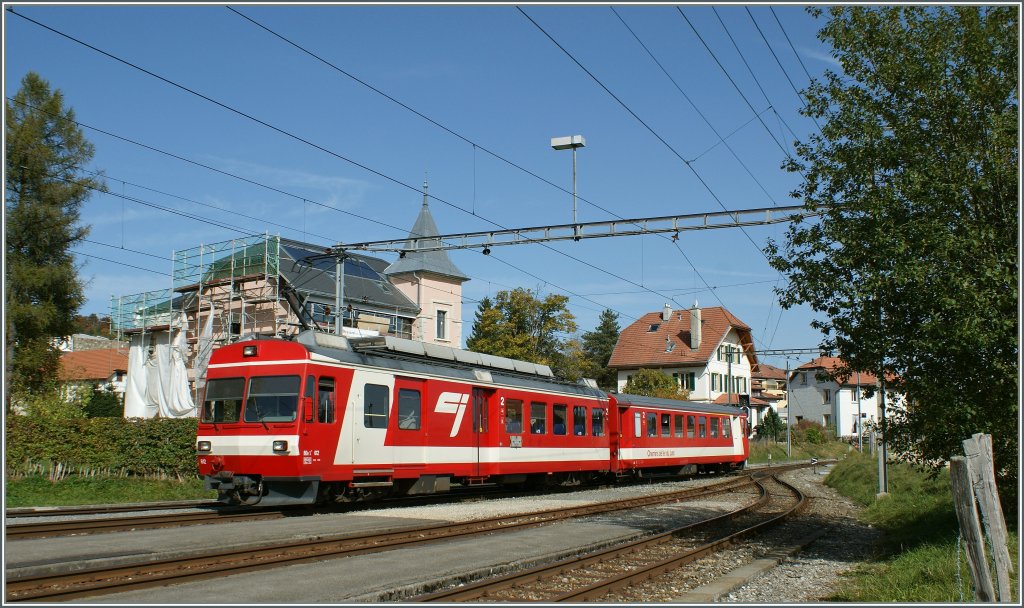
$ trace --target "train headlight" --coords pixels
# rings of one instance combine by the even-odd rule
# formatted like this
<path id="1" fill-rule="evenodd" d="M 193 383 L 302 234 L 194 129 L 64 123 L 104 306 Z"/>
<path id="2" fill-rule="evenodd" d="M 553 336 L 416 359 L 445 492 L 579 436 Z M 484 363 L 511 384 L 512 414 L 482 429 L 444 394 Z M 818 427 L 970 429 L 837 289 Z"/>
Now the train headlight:
<path id="1" fill-rule="evenodd" d="M 243 347 L 243 357 L 253 357 L 257 356 L 257 345 L 247 345 Z"/>
<path id="2" fill-rule="evenodd" d="M 204 441 L 198 441 L 197 448 L 199 452 L 209 452 L 212 447 L 210 441 L 202 440 Z"/>
<path id="3" fill-rule="evenodd" d="M 272 445 L 274 453 L 286 453 L 288 450 L 288 444 L 287 440 L 275 440 Z"/>

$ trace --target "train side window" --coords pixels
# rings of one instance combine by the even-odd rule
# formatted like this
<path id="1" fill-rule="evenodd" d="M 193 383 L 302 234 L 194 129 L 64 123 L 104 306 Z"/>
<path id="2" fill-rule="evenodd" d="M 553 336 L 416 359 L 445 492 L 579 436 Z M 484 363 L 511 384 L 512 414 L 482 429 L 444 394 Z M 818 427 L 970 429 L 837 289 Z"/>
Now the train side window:
<path id="1" fill-rule="evenodd" d="M 398 428 L 405 430 L 420 430 L 421 403 L 421 396 L 420 391 L 412 389 L 403 389 L 399 389 L 398 404 Z"/>
<path id="2" fill-rule="evenodd" d="M 530 433 L 538 435 L 542 435 L 546 434 L 547 409 L 547 404 L 542 402 L 532 402 L 530 409 Z"/>
<path id="3" fill-rule="evenodd" d="M 695 416 L 691 415 L 687 415 L 687 438 L 692 439 L 695 437 Z"/>
<path id="4" fill-rule="evenodd" d="M 592 410 L 591 425 L 592 435 L 596 437 L 604 436 L 604 410 L 600 408 L 595 408 Z"/>
<path id="5" fill-rule="evenodd" d="M 582 436 L 586 434 L 586 407 L 577 405 L 573 407 L 573 423 L 574 435 L 578 436 Z"/>
<path id="6" fill-rule="evenodd" d="M 640 438 L 642 435 L 641 426 L 642 428 L 642 413 L 638 412 L 635 412 L 634 417 L 634 427 L 635 437 Z"/>
<path id="7" fill-rule="evenodd" d="M 722 425 L 722 438 L 730 438 L 731 434 L 731 417 L 724 417 Z"/>
<path id="8" fill-rule="evenodd" d="M 202 413 L 200 421 L 204 423 L 237 423 L 241 415 L 244 384 L 244 378 L 232 378 L 228 379 L 213 379 L 208 381 Z"/>
<path id="9" fill-rule="evenodd" d="M 522 434 L 522 400 L 506 400 L 506 432 L 512 434 Z"/>
<path id="10" fill-rule="evenodd" d="M 710 438 L 717 438 L 719 430 L 719 417 L 715 416 L 710 418 Z"/>
<path id="11" fill-rule="evenodd" d="M 312 402 L 315 398 L 315 394 L 317 386 L 316 383 L 315 376 L 309 375 L 306 380 L 304 395 L 304 397 L 309 398 Z M 304 417 L 305 422 L 315 422 L 315 415 L 312 411 L 308 411 Z"/>
<path id="12" fill-rule="evenodd" d="M 319 422 L 329 424 L 334 422 L 335 418 L 335 382 L 334 378 L 326 377 L 321 377 L 317 386 L 318 401 L 317 414 L 317 418 Z"/>
<path id="13" fill-rule="evenodd" d="M 684 419 L 682 415 L 674 415 L 674 436 L 677 438 L 683 438 L 684 423 Z"/>
<path id="14" fill-rule="evenodd" d="M 553 407 L 552 434 L 557 435 L 566 435 L 567 405 L 563 404 L 555 404 Z"/>
<path id="15" fill-rule="evenodd" d="M 661 436 L 666 437 L 671 437 L 671 414 L 661 414 Z"/>
<path id="16" fill-rule="evenodd" d="M 707 436 L 706 431 L 706 416 L 698 416 L 698 424 L 699 438 L 704 438 Z"/>
<path id="17" fill-rule="evenodd" d="M 646 413 L 647 431 L 647 437 L 657 437 L 657 426 L 658 422 L 656 413 Z"/>
<path id="18" fill-rule="evenodd" d="M 387 386 L 372 384 L 366 384 L 364 391 L 364 428 L 377 428 L 386 429 L 388 424 L 389 402 L 389 391 Z"/>

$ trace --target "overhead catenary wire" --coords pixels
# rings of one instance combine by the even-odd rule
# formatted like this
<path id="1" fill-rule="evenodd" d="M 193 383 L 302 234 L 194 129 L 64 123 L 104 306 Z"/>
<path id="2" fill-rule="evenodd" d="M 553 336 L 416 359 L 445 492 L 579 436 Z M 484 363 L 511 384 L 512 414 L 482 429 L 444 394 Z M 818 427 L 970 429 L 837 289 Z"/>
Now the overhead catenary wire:
<path id="1" fill-rule="evenodd" d="M 778 206 L 776 202 L 761 181 L 756 178 L 751 170 L 732 147 L 728 144 L 727 139 L 750 123 L 757 119 L 759 115 L 752 118 L 729 134 L 722 136 L 707 117 L 663 65 L 614 7 L 610 7 L 612 11 L 657 66 L 712 131 L 719 140 L 712 146 L 689 161 L 693 163 L 715 147 L 721 144 L 726 147 L 741 166 L 759 187 L 773 205 Z M 772 109 L 769 105 L 761 114 Z"/>
<path id="2" fill-rule="evenodd" d="M 159 80 L 169 85 L 191 94 L 235 114 L 248 119 L 276 132 L 376 175 L 391 182 L 417 192 L 419 189 L 398 179 L 356 161 L 303 137 L 299 136 L 181 84 L 153 72 L 77 38 L 15 11 L 9 6 L 9 12 L 42 28 Z M 644 286 L 591 263 L 582 260 L 541 242 L 537 242 L 541 246 L 579 263 L 623 281 L 640 287 Z M 492 224 L 501 229 L 509 228 L 435 195 L 428 195 L 431 199 Z M 664 299 L 675 300 L 654 290 L 648 291 Z M 557 287 L 557 285 L 530 274 L 536 278 Z M 509 265 L 521 271 L 520 267 Z M 561 287 L 567 293 L 573 293 Z"/>
<path id="3" fill-rule="evenodd" d="M 766 37 L 754 17 L 748 6 L 744 7 L 747 13 L 762 39 L 772 55 L 793 91 L 804 106 L 807 107 L 807 100 L 799 91 Z M 803 67 L 802 61 L 797 53 L 784 29 L 783 33 L 797 57 Z M 822 128 L 814 116 L 810 116 L 820 134 Z M 804 70 L 810 80 L 810 75 L 804 66 Z M 774 8 L 771 6 L 772 14 L 775 15 Z M 778 23 L 778 18 L 776 15 L 776 20 Z M 783 26 L 779 23 L 780 28 Z"/>
<path id="4" fill-rule="evenodd" d="M 301 200 L 307 199 L 272 186 L 222 170 L 176 154 L 171 153 L 147 144 L 142 143 L 84 123 L 64 117 L 59 117 L 84 128 L 90 129 L 117 139 L 184 162 L 285 195 Z M 611 310 L 625 319 L 634 319 L 638 318 L 612 308 L 596 301 L 555 284 L 506 261 L 495 255 L 490 255 L 489 258 L 525 274 L 546 285 L 550 285 L 569 295 L 589 302 L 603 309 Z M 362 216 L 315 201 L 307 201 L 335 211 L 336 211 L 406 233 L 406 229 L 401 228 L 370 218 Z M 39 108 L 26 103 L 26 106 L 43 111 Z M 241 232 L 241 228 L 229 228 Z"/>

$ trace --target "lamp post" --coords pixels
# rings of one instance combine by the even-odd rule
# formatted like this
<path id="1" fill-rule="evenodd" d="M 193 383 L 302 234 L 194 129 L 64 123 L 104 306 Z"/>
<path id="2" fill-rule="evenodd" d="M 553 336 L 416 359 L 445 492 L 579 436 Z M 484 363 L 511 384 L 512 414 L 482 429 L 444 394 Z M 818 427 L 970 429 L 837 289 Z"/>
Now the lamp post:
<path id="1" fill-rule="evenodd" d="M 573 223 L 577 224 L 576 181 L 576 148 L 585 147 L 585 138 L 581 135 L 573 135 L 571 136 L 551 138 L 551 147 L 555 150 L 572 149 L 573 153 Z"/>

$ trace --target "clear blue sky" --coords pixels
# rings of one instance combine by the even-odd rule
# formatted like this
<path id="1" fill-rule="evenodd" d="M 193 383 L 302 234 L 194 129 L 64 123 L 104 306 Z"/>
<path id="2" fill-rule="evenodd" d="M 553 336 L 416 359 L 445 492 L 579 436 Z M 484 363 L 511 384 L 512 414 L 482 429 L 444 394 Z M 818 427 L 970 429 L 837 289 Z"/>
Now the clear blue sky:
<path id="1" fill-rule="evenodd" d="M 456 133 L 457 137 L 261 29 L 222 5 L 162 6 L 46 6 L 7 4 L 19 13 L 335 153 L 314 148 L 6 12 L 4 16 L 5 96 L 13 96 L 26 72 L 35 71 L 61 91 L 81 123 L 280 189 L 284 195 L 85 129 L 97 152 L 91 166 L 105 172 L 110 191 L 209 219 L 197 221 L 111 195 L 94 195 L 83 206 L 82 220 L 93 228 L 88 242 L 76 248 L 88 286 L 84 313 L 108 314 L 111 296 L 169 288 L 172 251 L 263 232 L 325 244 L 405 237 L 418 212 L 425 172 L 429 177 L 432 211 L 442 233 L 513 227 L 571 223 L 571 152 L 551 150 L 550 137 L 582 133 L 588 145 L 577 153 L 580 222 L 790 205 L 799 178 L 779 168 L 796 137 L 805 138 L 817 127 L 799 114 L 800 100 L 774 57 L 799 90 L 809 82 L 794 50 L 812 76 L 838 67 L 815 35 L 822 24 L 798 6 L 673 6 L 521 6 L 530 17 L 640 118 L 632 115 L 514 6 L 269 6 L 237 4 L 232 7 Z M 760 251 L 767 238 L 783 239 L 783 225 L 682 233 L 678 249 L 659 235 L 497 248 L 489 258 L 474 252 L 452 252 L 454 263 L 472 279 L 464 285 L 463 337 L 468 335 L 479 298 L 518 286 L 567 295 L 582 331 L 592 330 L 603 307 L 619 312 L 622 327 L 668 302 L 674 307 L 723 305 L 752 327 L 758 348 L 813 347 L 820 341 L 805 307 L 782 312 L 771 289 L 781 280 Z M 556 186 L 493 157 L 483 147 Z M 637 37 L 683 90 L 661 71 Z"/>

